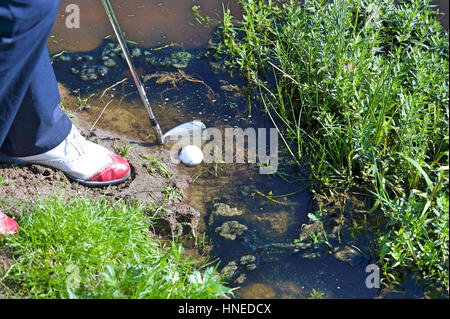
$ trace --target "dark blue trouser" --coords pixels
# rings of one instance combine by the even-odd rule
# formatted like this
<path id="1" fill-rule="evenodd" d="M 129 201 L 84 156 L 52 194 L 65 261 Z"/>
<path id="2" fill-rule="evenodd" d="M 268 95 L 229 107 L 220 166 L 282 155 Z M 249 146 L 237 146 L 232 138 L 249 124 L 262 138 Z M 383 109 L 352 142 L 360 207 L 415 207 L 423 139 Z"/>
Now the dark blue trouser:
<path id="1" fill-rule="evenodd" d="M 47 41 L 54 23 L 60 0 L 0 0 L 0 151 L 10 156 L 30 156 L 45 152 L 53 148 L 62 142 L 70 132 L 72 124 L 66 115 L 58 106 L 60 99 L 57 83 L 46 46 Z"/>

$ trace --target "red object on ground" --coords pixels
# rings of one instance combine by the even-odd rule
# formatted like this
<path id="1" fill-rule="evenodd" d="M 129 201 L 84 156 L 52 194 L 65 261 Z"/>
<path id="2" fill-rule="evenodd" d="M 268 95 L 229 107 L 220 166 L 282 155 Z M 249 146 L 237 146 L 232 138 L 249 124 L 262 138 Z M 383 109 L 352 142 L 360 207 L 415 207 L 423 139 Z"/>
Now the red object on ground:
<path id="1" fill-rule="evenodd" d="M 109 181 L 120 180 L 124 178 L 130 172 L 130 167 L 127 161 L 123 158 L 116 154 L 111 153 L 111 157 L 113 161 L 100 171 L 88 179 L 89 182 L 104 182 Z"/>
<path id="2" fill-rule="evenodd" d="M 18 229 L 18 225 L 13 219 L 9 217 L 5 214 L 0 212 L 0 236 L 5 235 L 14 235 L 17 233 Z"/>

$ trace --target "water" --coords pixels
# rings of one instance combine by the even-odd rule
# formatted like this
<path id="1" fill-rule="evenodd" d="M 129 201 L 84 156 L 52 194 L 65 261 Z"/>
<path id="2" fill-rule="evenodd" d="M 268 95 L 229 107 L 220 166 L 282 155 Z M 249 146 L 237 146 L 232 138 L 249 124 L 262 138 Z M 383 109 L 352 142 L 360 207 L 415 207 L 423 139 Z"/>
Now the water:
<path id="1" fill-rule="evenodd" d="M 182 43 L 186 49 L 200 47 L 206 44 L 210 37 L 210 29 L 198 24 L 192 13 L 192 5 L 199 5 L 202 16 L 209 16 L 214 19 L 222 14 L 222 1 L 210 0 L 184 0 L 172 1 L 149 0 L 116 1 L 112 0 L 111 3 L 118 18 L 122 29 L 126 34 L 126 39 L 138 42 L 143 46 L 152 47 L 163 45 L 171 42 Z M 54 41 L 49 41 L 49 48 L 53 51 L 65 50 L 76 51 L 89 51 L 98 47 L 104 37 L 112 34 L 112 30 L 100 1 L 79 0 L 75 3 L 80 7 L 80 29 L 69 29 L 64 26 L 67 15 L 65 8 L 74 1 L 62 0 L 59 12 L 52 35 L 54 35 Z M 228 4 L 234 16 L 239 14 L 239 7 L 233 2 L 224 1 L 226 8 Z"/>
<path id="2" fill-rule="evenodd" d="M 155 114 L 164 132 L 181 123 L 199 118 L 209 127 L 215 127 L 222 130 L 227 127 L 271 127 L 270 121 L 254 108 L 249 115 L 247 99 L 236 92 L 223 90 L 224 85 L 243 87 L 244 82 L 238 78 L 230 78 L 227 74 L 215 72 L 208 59 L 204 57 L 205 49 L 212 34 L 212 28 L 198 23 L 192 11 L 192 5 L 200 5 L 201 15 L 215 18 L 222 15 L 222 1 L 203 0 L 199 1 L 153 1 L 135 0 L 131 1 L 111 1 L 126 38 L 161 59 L 175 52 L 186 50 L 192 55 L 187 68 L 181 69 L 184 74 L 169 66 L 153 65 L 144 62 L 144 57 L 134 59 L 139 74 L 145 81 L 146 92 Z M 248 227 L 248 237 L 259 245 L 274 243 L 292 243 L 299 235 L 301 225 L 309 222 L 307 214 L 317 209 L 306 180 L 289 182 L 279 176 L 258 174 L 258 165 L 242 164 L 205 165 L 183 169 L 196 179 L 190 188 L 189 203 L 203 214 L 199 228 L 213 244 L 212 256 L 221 258 L 225 264 L 249 253 L 248 248 L 237 241 L 230 241 L 221 237 L 214 231 L 226 218 L 216 220 L 213 224 L 209 225 L 209 216 L 215 203 L 224 203 L 242 210 L 245 214 L 234 218 Z M 286 253 L 270 262 L 260 262 L 255 270 L 246 272 L 247 279 L 236 293 L 241 298 L 308 298 L 313 290 L 323 292 L 327 298 L 373 298 L 379 296 L 380 290 L 365 288 L 365 266 L 372 261 L 369 257 L 353 268 L 329 255 L 313 259 L 300 258 L 298 254 Z M 62 62 L 55 58 L 54 68 L 64 96 L 70 96 L 81 108 L 76 111 L 90 123 L 96 122 L 107 103 L 109 105 L 95 125 L 116 132 L 142 143 L 155 144 L 156 140 L 145 110 L 123 60 L 116 59 L 118 65 L 110 70 L 107 76 L 98 81 L 81 81 L 79 77 L 70 72 L 70 67 L 80 67 L 84 62 Z M 93 57 L 95 63 L 101 63 L 101 55 L 112 39 L 112 30 L 100 1 L 81 0 L 77 2 L 81 10 L 81 29 L 68 29 L 65 25 L 65 8 L 71 1 L 63 0 L 55 26 L 48 44 L 52 55 L 64 51 L 69 55 L 85 53 Z M 412 297 L 420 295 L 419 288 L 405 284 L 406 293 L 391 293 L 384 297 Z M 292 172 L 289 156 L 281 151 L 279 172 Z M 239 8 L 233 1 L 228 4 L 235 16 L 239 16 Z M 262 196 L 271 192 L 276 196 L 274 201 Z M 177 78 L 172 83 L 167 75 Z M 182 45 L 168 47 L 172 42 Z M 116 84 L 126 77 L 130 80 Z M 110 85 L 116 85 L 113 89 L 106 90 Z"/>
<path id="3" fill-rule="evenodd" d="M 432 2 L 437 6 L 442 15 L 442 18 L 439 20 L 446 30 L 448 30 L 449 26 L 449 1 L 445 0 L 436 0 Z"/>

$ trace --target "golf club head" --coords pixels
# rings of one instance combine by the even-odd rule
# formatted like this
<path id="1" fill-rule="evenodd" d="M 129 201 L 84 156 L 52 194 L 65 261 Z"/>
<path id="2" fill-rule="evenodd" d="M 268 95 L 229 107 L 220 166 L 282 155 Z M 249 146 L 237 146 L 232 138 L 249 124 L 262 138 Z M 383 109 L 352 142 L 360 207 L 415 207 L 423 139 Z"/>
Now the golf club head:
<path id="1" fill-rule="evenodd" d="M 201 136 L 201 131 L 207 128 L 202 122 L 198 120 L 193 120 L 195 121 L 186 122 L 179 125 L 166 132 L 163 136 L 165 143 L 169 142 L 170 143 L 174 143 L 182 139 L 190 141 L 195 135 Z"/>

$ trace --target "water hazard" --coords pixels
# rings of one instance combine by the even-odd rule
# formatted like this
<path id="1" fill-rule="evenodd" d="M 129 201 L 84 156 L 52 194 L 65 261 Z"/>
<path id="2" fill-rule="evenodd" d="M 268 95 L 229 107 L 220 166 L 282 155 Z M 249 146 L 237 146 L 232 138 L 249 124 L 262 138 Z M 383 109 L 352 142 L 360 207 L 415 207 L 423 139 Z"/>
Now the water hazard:
<path id="1" fill-rule="evenodd" d="M 227 274 L 231 285 L 241 287 L 235 294 L 245 298 L 374 298 L 380 294 L 380 290 L 366 288 L 366 266 L 374 260 L 363 246 L 353 248 L 351 239 L 344 245 L 333 246 L 333 253 L 324 253 L 324 249 L 310 249 L 305 238 L 305 229 L 312 229 L 311 216 L 317 209 L 317 203 L 313 198 L 307 177 L 298 174 L 280 141 L 278 174 L 259 174 L 259 164 L 205 164 L 192 168 L 183 168 L 195 179 L 190 188 L 189 203 L 203 214 L 199 231 L 206 233 L 205 241 L 212 244 L 211 256 L 222 259 L 220 270 Z M 229 5 L 235 16 L 239 16 L 239 7 L 233 2 L 222 4 L 222 1 L 153 1 L 111 1 L 130 46 L 134 62 L 141 77 L 154 112 L 164 132 L 178 124 L 196 119 L 203 121 L 206 125 L 223 131 L 227 127 L 251 128 L 272 127 L 271 123 L 258 109 L 257 101 L 250 109 L 243 80 L 222 71 L 216 61 L 209 58 L 207 52 L 214 26 L 213 19 L 221 18 L 222 6 Z M 83 0 L 78 2 L 81 14 L 80 29 L 68 29 L 65 24 L 65 8 L 71 2 L 64 0 L 49 42 L 54 68 L 64 96 L 70 96 L 75 105 L 62 104 L 92 124 L 121 134 L 141 143 L 155 144 L 156 140 L 147 115 L 113 35 L 111 27 L 100 2 Z M 337 229 L 327 243 L 341 242 L 344 237 L 352 238 L 350 234 L 340 230 L 339 218 L 335 216 L 321 226 L 328 229 Z M 417 288 L 405 286 L 407 292 L 391 293 L 384 297 L 415 297 Z M 352 251 L 356 252 L 355 260 L 338 259 L 334 253 Z M 203 17 L 212 18 L 201 21 L 192 9 L 194 5 Z"/>

